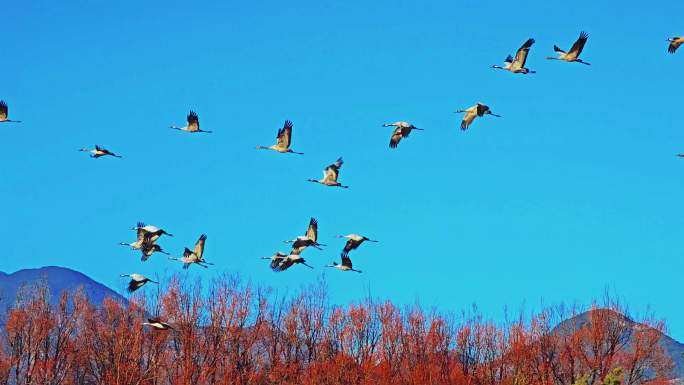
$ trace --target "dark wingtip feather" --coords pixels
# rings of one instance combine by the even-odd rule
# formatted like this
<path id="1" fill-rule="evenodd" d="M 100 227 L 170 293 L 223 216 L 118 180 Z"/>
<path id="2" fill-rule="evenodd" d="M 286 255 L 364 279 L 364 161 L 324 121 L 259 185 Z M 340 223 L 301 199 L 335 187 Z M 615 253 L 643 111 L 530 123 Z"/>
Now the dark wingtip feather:
<path id="1" fill-rule="evenodd" d="M 293 126 L 293 125 L 292 121 L 288 120 L 286 120 L 284 124 L 284 128 L 292 128 Z"/>

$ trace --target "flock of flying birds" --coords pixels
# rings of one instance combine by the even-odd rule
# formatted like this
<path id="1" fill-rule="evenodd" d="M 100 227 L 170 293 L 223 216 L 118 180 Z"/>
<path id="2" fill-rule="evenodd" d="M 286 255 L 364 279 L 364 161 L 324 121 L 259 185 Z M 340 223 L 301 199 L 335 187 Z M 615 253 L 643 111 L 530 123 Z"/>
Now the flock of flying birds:
<path id="1" fill-rule="evenodd" d="M 291 244 L 291 249 L 288 253 L 276 252 L 273 256 L 261 258 L 270 260 L 270 268 L 277 273 L 299 264 L 312 268 L 302 256 L 302 252 L 309 247 L 320 249 L 326 245 L 318 243 L 318 223 L 315 218 L 311 218 L 305 234 L 284 242 Z M 174 236 L 163 229 L 139 222 L 133 229 L 137 235 L 135 242 L 119 244 L 141 251 L 141 260 L 145 261 L 156 252 L 167 254 L 157 242 L 162 235 Z M 326 266 L 344 271 L 361 272 L 353 267 L 349 254 L 365 242 L 379 242 L 358 234 L 336 235 L 347 240 L 341 252 L 341 263 L 334 262 Z M 537 73 L 524 66 L 535 39 L 529 38 L 517 51 L 515 57 L 508 55 L 503 66 L 492 65 L 493 68 L 521 74 L 532 74 Z M 168 256 L 169 260 L 182 261 L 184 270 L 194 264 L 206 268 L 212 264 L 204 259 L 204 248 L 207 236 L 202 233 L 192 250 L 185 247 L 182 258 Z M 582 32 L 568 52 L 554 45 L 554 50 L 559 56 L 546 59 L 580 63 L 586 65 L 591 64 L 579 58 L 588 39 L 587 32 Z M 276 144 L 269 146 L 257 146 L 256 149 L 271 150 L 283 153 L 304 154 L 290 149 L 292 135 L 293 123 L 287 119 L 282 127 L 277 131 Z M 459 127 L 463 130 L 467 130 L 476 118 L 488 115 L 496 117 L 502 117 L 493 113 L 489 106 L 479 102 L 466 109 L 458 109 L 455 113 L 465 113 Z M 339 173 L 344 159 L 338 158 L 334 163 L 327 166 L 324 170 L 322 179 L 308 179 L 307 181 L 332 187 L 349 188 L 338 182 Z M 398 121 L 394 123 L 383 124 L 383 127 L 394 127 L 389 144 L 389 148 L 396 148 L 402 139 L 408 137 L 413 130 L 424 130 L 404 121 Z M 187 125 L 183 127 L 171 126 L 170 128 L 190 133 L 209 133 L 213 132 L 201 129 L 198 114 L 191 110 L 187 116 Z M 134 273 L 120 275 L 129 278 L 128 289 L 131 293 L 141 288 L 149 282 L 158 283 L 140 274 Z M 107 156 L 120 158 L 123 157 L 96 144 L 93 149 L 83 148 L 78 151 L 89 152 L 92 159 Z M 150 318 L 144 324 L 159 330 L 173 329 L 172 325 L 157 318 Z M 22 123 L 18 120 L 9 120 L 8 107 L 5 101 L 0 100 L 0 123 Z M 675 53 L 684 42 L 684 37 L 673 37 L 668 39 L 668 53 Z M 684 153 L 676 155 L 684 158 Z"/>

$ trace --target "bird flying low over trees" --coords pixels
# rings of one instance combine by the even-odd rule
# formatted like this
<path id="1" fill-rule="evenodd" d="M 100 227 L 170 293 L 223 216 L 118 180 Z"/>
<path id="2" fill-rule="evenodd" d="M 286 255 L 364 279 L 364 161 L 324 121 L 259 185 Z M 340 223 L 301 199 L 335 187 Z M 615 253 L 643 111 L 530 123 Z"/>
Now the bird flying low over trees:
<path id="1" fill-rule="evenodd" d="M 363 273 L 361 272 L 363 271 L 354 269 L 350 257 L 346 255 L 342 255 L 341 258 L 341 264 L 334 262 L 333 261 L 331 265 L 326 265 L 326 267 L 329 267 L 336 268 L 342 271 L 351 271 L 359 273 Z"/>
<path id="2" fill-rule="evenodd" d="M 554 45 L 554 51 L 559 53 L 559 57 L 548 57 L 545 59 L 554 60 L 560 60 L 568 62 L 575 62 L 587 65 L 591 64 L 578 58 L 587 42 L 589 35 L 585 32 L 581 32 L 579 37 L 568 52 L 562 50 L 558 46 Z"/>
<path id="3" fill-rule="evenodd" d="M 258 146 L 255 148 L 266 150 L 272 150 L 276 151 L 280 153 L 291 153 L 301 155 L 304 153 L 294 151 L 290 149 L 292 134 L 293 124 L 290 120 L 286 120 L 283 127 L 278 130 L 276 140 L 277 138 L 277 143 L 274 145 L 266 147 L 267 146 Z"/>
<path id="4" fill-rule="evenodd" d="M 407 122 L 401 121 L 397 121 L 399 122 L 383 124 L 383 127 L 395 127 L 395 128 L 390 139 L 389 146 L 391 148 L 396 148 L 403 137 L 404 138 L 408 138 L 412 130 L 423 130 L 422 128 L 418 128 L 411 124 Z"/>
<path id="5" fill-rule="evenodd" d="M 121 277 L 129 277 L 131 278 L 128 284 L 128 288 L 127 289 L 129 293 L 133 293 L 135 291 L 139 289 L 149 282 L 157 284 L 159 283 L 150 279 L 140 274 L 133 273 L 131 274 L 122 274 Z"/>
<path id="6" fill-rule="evenodd" d="M 337 235 L 336 238 L 346 238 L 348 239 L 343 249 L 342 254 L 344 256 L 348 255 L 349 252 L 356 249 L 363 243 L 366 241 L 373 242 L 377 243 L 378 241 L 367 238 L 367 237 L 356 234 L 349 234 L 347 235 Z"/>
<path id="7" fill-rule="evenodd" d="M 178 127 L 174 125 L 170 126 L 170 128 L 186 132 L 193 133 L 213 133 L 210 131 L 200 129 L 200 125 L 198 115 L 193 111 L 191 109 L 187 116 L 187 125 L 183 127 Z"/>
<path id="8" fill-rule="evenodd" d="M 313 216 L 310 220 L 306 233 L 303 236 L 299 236 L 293 240 L 283 241 L 286 243 L 292 243 L 292 249 L 302 249 L 307 247 L 312 246 L 320 250 L 322 248 L 319 246 L 326 246 L 317 242 L 318 224 L 317 220 Z"/>
<path id="9" fill-rule="evenodd" d="M 207 265 L 213 265 L 213 263 L 210 263 L 204 260 L 203 255 L 204 248 L 207 237 L 205 234 L 201 234 L 201 235 L 195 245 L 194 250 L 191 250 L 186 247 L 182 258 L 173 257 L 169 257 L 169 259 L 178 261 L 183 262 L 183 269 L 188 269 L 191 264 L 196 264 L 205 268 L 207 268 Z"/>
<path id="10" fill-rule="evenodd" d="M 21 123 L 21 121 L 8 119 L 9 113 L 8 105 L 7 104 L 4 100 L 0 100 L 0 123 L 10 122 L 17 123 Z"/>
<path id="11" fill-rule="evenodd" d="M 536 71 L 532 71 L 524 67 L 531 47 L 535 42 L 534 38 L 530 38 L 518 49 L 514 58 L 510 55 L 508 55 L 504 62 L 504 67 L 493 65 L 492 68 L 500 69 L 509 71 L 513 73 L 520 73 L 525 74 L 532 73 L 536 73 Z"/>
<path id="12" fill-rule="evenodd" d="M 96 144 L 94 149 L 83 148 L 78 151 L 85 152 L 89 152 L 91 158 L 98 158 L 104 156 L 110 156 L 118 158 L 122 158 L 122 156 L 116 154 Z"/>
<path id="13" fill-rule="evenodd" d="M 481 117 L 485 115 L 489 115 L 497 117 L 501 117 L 501 115 L 494 114 L 487 105 L 478 102 L 476 105 L 464 110 L 458 110 L 454 112 L 459 113 L 465 113 L 462 121 L 460 126 L 463 131 L 467 130 L 472 123 L 476 117 Z"/>
<path id="14" fill-rule="evenodd" d="M 163 331 L 171 329 L 175 329 L 168 323 L 163 321 L 160 318 L 157 317 L 153 318 L 148 318 L 147 322 L 143 322 L 143 325 L 147 325 L 155 329 L 156 330 Z"/>
<path id="15" fill-rule="evenodd" d="M 668 47 L 668 52 L 672 54 L 674 54 L 681 45 L 684 44 L 684 37 L 673 37 L 666 40 L 670 43 Z M 2 118 L 1 114 L 0 118 Z"/>
<path id="16" fill-rule="evenodd" d="M 323 178 L 319 180 L 313 179 L 308 179 L 307 181 L 321 184 L 332 187 L 348 188 L 349 186 L 343 185 L 337 181 L 339 175 L 339 171 L 343 164 L 343 160 L 340 156 L 336 162 L 326 167 L 323 172 Z"/>

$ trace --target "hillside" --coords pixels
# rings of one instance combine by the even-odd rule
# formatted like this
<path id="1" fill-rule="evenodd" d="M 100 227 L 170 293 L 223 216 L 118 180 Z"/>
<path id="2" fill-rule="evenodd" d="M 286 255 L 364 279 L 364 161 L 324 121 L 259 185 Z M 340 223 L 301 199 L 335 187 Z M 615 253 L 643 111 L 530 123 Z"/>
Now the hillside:
<path id="1" fill-rule="evenodd" d="M 617 320 L 630 324 L 633 329 L 644 326 L 621 314 L 604 309 L 597 309 L 582 313 L 576 316 L 566 320 L 557 325 L 555 330 L 561 333 L 572 331 L 573 327 L 582 328 L 590 322 L 590 317 L 591 311 L 608 311 L 613 313 L 612 315 Z M 661 334 L 660 343 L 672 359 L 674 364 L 673 373 L 673 378 L 684 378 L 684 343 L 679 342 L 665 334 Z"/>
<path id="2" fill-rule="evenodd" d="M 4 314 L 6 309 L 12 306 L 16 298 L 18 290 L 23 286 L 31 285 L 42 281 L 46 282 L 51 294 L 51 300 L 54 302 L 58 301 L 60 293 L 65 290 L 72 291 L 81 286 L 91 302 L 99 305 L 106 297 L 110 297 L 124 301 L 127 301 L 123 297 L 106 286 L 98 282 L 79 272 L 67 268 L 54 266 L 48 266 L 36 269 L 23 269 L 10 274 L 4 272 L 0 272 L 0 308 Z"/>

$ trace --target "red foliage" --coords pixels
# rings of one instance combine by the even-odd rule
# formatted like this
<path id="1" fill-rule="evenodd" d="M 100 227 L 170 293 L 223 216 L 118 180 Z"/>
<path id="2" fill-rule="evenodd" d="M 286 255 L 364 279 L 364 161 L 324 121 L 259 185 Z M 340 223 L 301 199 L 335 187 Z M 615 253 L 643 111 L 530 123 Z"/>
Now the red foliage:
<path id="1" fill-rule="evenodd" d="M 226 277 L 205 290 L 200 285 L 173 278 L 165 289 L 145 297 L 137 294 L 126 305 L 107 298 L 98 308 L 89 303 L 82 293 L 63 294 L 56 306 L 50 306 L 50 293 L 41 287 L 29 294 L 24 293 L 7 315 L 7 323 L 0 342 L 0 384 L 75 384 L 140 385 L 231 384 L 363 385 L 470 384 L 475 385 L 572 384 L 585 375 L 589 385 L 597 384 L 615 367 L 623 368 L 624 384 L 665 384 L 672 363 L 658 342 L 664 329 L 663 322 L 647 318 L 634 322 L 621 315 L 624 309 L 609 300 L 602 308 L 594 307 L 585 317 L 558 324 L 562 320 L 577 315 L 561 308 L 545 309 L 527 321 L 522 320 L 501 326 L 487 321 L 475 310 L 471 316 L 453 317 L 426 313 L 417 307 L 402 311 L 390 302 L 377 303 L 370 300 L 344 308 L 329 306 L 323 285 L 311 287 L 293 299 L 274 298 L 265 290 L 256 290 L 235 277 Z M 149 315 L 159 317 L 171 324 L 174 329 L 162 331 L 144 327 L 142 323 Z"/>

